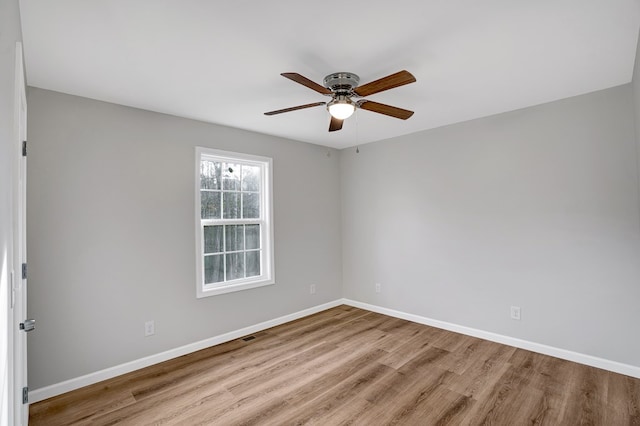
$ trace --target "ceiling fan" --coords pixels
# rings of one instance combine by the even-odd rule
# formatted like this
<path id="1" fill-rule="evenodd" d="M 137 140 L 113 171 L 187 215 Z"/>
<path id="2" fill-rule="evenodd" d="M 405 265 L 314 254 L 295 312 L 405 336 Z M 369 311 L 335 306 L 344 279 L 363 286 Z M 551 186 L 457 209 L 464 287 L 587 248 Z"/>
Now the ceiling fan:
<path id="1" fill-rule="evenodd" d="M 412 116 L 414 112 L 404 109 L 363 99 L 354 102 L 353 98 L 360 98 L 417 81 L 409 71 L 404 70 L 376 80 L 358 87 L 360 79 L 358 75 L 348 72 L 339 72 L 327 75 L 323 81 L 324 87 L 297 73 L 281 73 L 282 76 L 307 87 L 321 94 L 333 98 L 328 102 L 317 102 L 263 113 L 268 116 L 318 106 L 325 105 L 331 116 L 329 132 L 336 131 L 342 129 L 343 121 L 352 115 L 356 108 L 359 108 L 401 119 L 405 120 Z"/>

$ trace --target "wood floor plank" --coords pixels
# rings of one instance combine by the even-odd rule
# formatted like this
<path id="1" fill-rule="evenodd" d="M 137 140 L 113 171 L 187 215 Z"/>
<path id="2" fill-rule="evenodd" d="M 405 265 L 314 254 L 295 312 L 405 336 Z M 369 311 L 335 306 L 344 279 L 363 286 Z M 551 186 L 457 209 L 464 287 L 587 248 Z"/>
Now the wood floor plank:
<path id="1" fill-rule="evenodd" d="M 384 365 L 374 362 L 370 362 L 361 369 L 349 375 L 343 375 L 341 380 L 338 384 L 327 389 L 317 397 L 309 400 L 302 404 L 296 404 L 292 406 L 292 409 L 285 413 L 279 418 L 274 420 L 279 424 L 321 424 L 334 413 L 344 410 L 353 410 L 354 406 L 352 402 L 358 398 L 359 393 L 368 386 L 380 379 L 390 368 Z"/>
<path id="2" fill-rule="evenodd" d="M 629 424 L 640 425 L 640 383 L 636 380 L 629 378 L 625 380 L 619 380 L 619 376 L 614 373 L 608 372 L 607 412 L 605 417 L 605 421 L 610 424 L 623 424 L 625 418 L 629 418 Z"/>
<path id="3" fill-rule="evenodd" d="M 435 367 L 431 369 L 404 373 L 397 372 L 393 375 L 385 377 L 378 385 L 371 388 L 364 395 L 375 407 L 371 410 L 362 414 L 359 418 L 357 424 L 405 424 L 423 416 L 425 411 L 433 410 L 437 407 L 430 407 L 426 400 L 433 396 L 437 398 L 444 392 L 453 393 L 442 386 L 453 373 Z M 445 411 L 449 406 L 451 399 L 440 401 L 437 406 L 439 410 Z"/>
<path id="4" fill-rule="evenodd" d="M 430 329 L 426 327 L 423 331 L 412 336 L 404 343 L 396 347 L 387 354 L 380 362 L 393 368 L 398 369 L 415 357 L 418 352 L 429 346 L 431 339 Z"/>
<path id="5" fill-rule="evenodd" d="M 234 405 L 220 413 L 213 414 L 217 417 L 199 416 L 186 419 L 185 424 L 190 424 L 195 421 L 214 421 L 220 424 L 254 424 L 263 423 L 268 421 L 277 424 L 282 424 L 296 414 L 296 408 L 304 405 L 330 391 L 341 383 L 341 381 L 367 369 L 381 354 L 377 351 L 369 351 L 365 350 L 356 353 L 357 357 L 349 357 L 345 362 L 332 365 L 330 370 L 318 376 L 314 376 L 312 381 L 300 384 L 295 383 L 276 396 L 272 394 L 265 393 L 259 394 L 253 393 L 248 397 L 242 398 Z"/>
<path id="6" fill-rule="evenodd" d="M 31 405 L 30 425 L 66 425 L 251 425 L 270 426 L 293 425 L 476 425 L 481 424 L 514 425 L 524 424 L 563 425 L 583 424 L 608 426 L 640 425 L 640 380 L 587 366 L 347 306 L 341 306 L 256 333 L 249 340 L 238 339 L 124 375 Z"/>

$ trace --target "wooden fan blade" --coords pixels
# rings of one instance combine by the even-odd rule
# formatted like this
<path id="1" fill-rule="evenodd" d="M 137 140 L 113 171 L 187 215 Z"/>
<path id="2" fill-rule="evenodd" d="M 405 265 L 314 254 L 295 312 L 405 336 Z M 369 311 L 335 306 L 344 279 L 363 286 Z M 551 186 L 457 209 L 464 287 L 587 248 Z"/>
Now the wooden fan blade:
<path id="1" fill-rule="evenodd" d="M 326 95 L 330 95 L 333 93 L 328 89 L 297 73 L 281 73 L 282 76 L 307 87 L 319 93 Z"/>
<path id="2" fill-rule="evenodd" d="M 342 129 L 343 123 L 344 120 L 335 118 L 336 117 L 331 116 L 331 119 L 329 128 L 329 132 L 337 131 Z"/>
<path id="3" fill-rule="evenodd" d="M 401 119 L 405 120 L 411 117 L 415 113 L 412 111 L 403 109 L 384 104 L 365 100 L 361 100 L 363 101 L 358 102 L 358 106 L 363 109 L 382 114 Z"/>
<path id="4" fill-rule="evenodd" d="M 284 109 L 267 112 L 263 113 L 266 115 L 274 115 L 287 112 L 303 109 L 322 105 L 326 105 L 325 104 L 324 102 L 317 102 L 315 103 L 307 104 L 288 108 Z"/>
<path id="5" fill-rule="evenodd" d="M 415 78 L 412 74 L 405 70 L 396 73 L 355 88 L 354 91 L 358 96 L 366 96 L 411 83 L 416 82 Z"/>

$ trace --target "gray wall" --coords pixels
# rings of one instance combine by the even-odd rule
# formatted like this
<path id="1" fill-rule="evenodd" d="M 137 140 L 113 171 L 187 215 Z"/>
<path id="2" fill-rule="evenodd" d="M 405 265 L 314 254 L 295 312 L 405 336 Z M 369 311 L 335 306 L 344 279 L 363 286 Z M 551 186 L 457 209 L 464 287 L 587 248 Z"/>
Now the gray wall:
<path id="1" fill-rule="evenodd" d="M 343 239 L 343 281 L 345 297 L 413 314 L 630 364 L 640 367 L 640 339 L 636 338 L 640 315 L 640 223 L 638 173 L 634 132 L 633 91 L 630 84 L 590 94 L 366 145 L 356 154 L 353 149 L 341 152 Z M 522 321 L 510 320 L 510 305 L 522 307 Z M 374 283 L 381 283 L 381 294 L 374 293 Z"/>
<path id="2" fill-rule="evenodd" d="M 29 385 L 35 389 L 268 320 L 342 297 L 341 282 L 339 152 L 326 148 L 42 90 L 29 87 L 28 249 L 29 261 L 29 311 L 38 321 L 38 331 L 29 336 Z M 195 279 L 194 192 L 195 145 L 273 157 L 276 285 L 196 300 Z M 156 335 L 143 338 L 143 322 L 152 319 L 156 322 Z M 317 285 L 317 295 L 310 295 L 309 284 Z"/>
<path id="3" fill-rule="evenodd" d="M 13 189 L 15 185 L 13 181 L 14 157 L 16 146 L 14 142 L 15 58 L 15 43 L 22 40 L 20 24 L 18 0 L 1 0 L 0 5 L 0 327 L 2 335 L 0 339 L 0 402 L 0 423 L 8 422 L 9 411 L 9 395 L 5 393 L 9 378 L 13 374 L 7 363 L 10 336 L 8 334 L 7 321 L 11 320 L 8 303 L 10 295 L 10 273 L 13 261 Z"/>
<path id="4" fill-rule="evenodd" d="M 362 146 L 358 155 L 353 148 L 339 152 L 316 146 L 31 88 L 28 95 L 30 144 L 28 201 L 30 281 L 29 312 L 39 320 L 38 332 L 30 336 L 30 385 L 36 389 L 343 297 L 639 366 L 640 341 L 633 339 L 640 316 L 636 304 L 640 297 L 640 192 L 634 120 L 640 122 L 634 100 L 640 105 L 640 89 L 637 76 L 632 84 L 548 104 Z M 193 191 L 193 148 L 198 145 L 274 157 L 276 285 L 205 299 L 195 299 Z M 156 320 L 156 336 L 143 338 L 143 321 Z M 509 320 L 509 305 L 522 307 L 522 321 Z M 309 284 L 317 284 L 318 295 L 309 295 Z M 376 281 L 382 284 L 382 293 L 374 293 Z"/>

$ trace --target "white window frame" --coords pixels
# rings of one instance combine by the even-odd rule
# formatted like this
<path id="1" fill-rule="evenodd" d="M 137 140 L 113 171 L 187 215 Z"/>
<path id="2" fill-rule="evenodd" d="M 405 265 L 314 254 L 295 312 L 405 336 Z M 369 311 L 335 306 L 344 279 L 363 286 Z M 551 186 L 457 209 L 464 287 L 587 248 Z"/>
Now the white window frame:
<path id="1" fill-rule="evenodd" d="M 270 285 L 275 283 L 274 268 L 273 229 L 272 174 L 272 162 L 271 158 L 201 147 L 195 147 L 195 206 L 196 250 L 196 277 L 197 297 L 201 298 Z M 216 161 L 242 163 L 261 167 L 260 216 L 259 220 L 251 219 L 201 219 L 201 183 L 200 168 L 202 159 Z M 253 223 L 261 224 L 261 275 L 253 277 L 239 279 L 210 284 L 205 284 L 204 263 L 204 227 L 208 225 L 232 225 Z"/>

